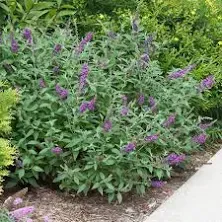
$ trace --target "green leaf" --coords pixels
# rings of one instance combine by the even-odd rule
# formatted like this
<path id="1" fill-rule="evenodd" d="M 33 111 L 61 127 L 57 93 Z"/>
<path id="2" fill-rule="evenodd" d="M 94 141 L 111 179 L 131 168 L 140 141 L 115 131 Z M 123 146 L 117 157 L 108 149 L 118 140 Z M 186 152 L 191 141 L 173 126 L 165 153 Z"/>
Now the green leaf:
<path id="1" fill-rule="evenodd" d="M 101 183 L 96 182 L 98 183 L 95 183 L 91 189 L 95 189 L 99 188 L 100 184 Z"/>
<path id="2" fill-rule="evenodd" d="M 24 160 L 23 158 L 23 162 L 24 166 L 29 165 L 31 164 L 31 160 L 28 156 L 25 156 Z"/>
<path id="3" fill-rule="evenodd" d="M 66 178 L 66 174 L 60 174 L 52 181 L 55 183 L 59 182 L 65 179 Z"/>
<path id="4" fill-rule="evenodd" d="M 36 145 L 40 143 L 37 141 L 32 140 L 28 142 L 27 145 L 29 144 L 30 145 Z"/>
<path id="5" fill-rule="evenodd" d="M 110 203 L 114 200 L 115 196 L 115 193 L 109 193 L 108 196 L 108 202 Z"/>
<path id="6" fill-rule="evenodd" d="M 81 192 L 86 189 L 87 185 L 86 187 L 86 184 L 82 184 L 79 188 L 77 192 L 77 194 Z"/>
<path id="7" fill-rule="evenodd" d="M 40 2 L 36 4 L 35 4 L 33 8 L 33 10 L 40 11 L 38 10 L 48 9 L 52 7 L 53 5 L 54 7 L 54 2 Z"/>
<path id="8" fill-rule="evenodd" d="M 78 186 L 80 182 L 78 177 L 74 176 L 74 181 Z"/>
<path id="9" fill-rule="evenodd" d="M 115 190 L 115 187 L 110 183 L 106 183 L 106 185 L 108 188 L 109 189 L 113 191 Z"/>
<path id="10" fill-rule="evenodd" d="M 34 178 L 29 178 L 28 181 L 28 183 L 32 185 L 32 186 L 38 188 L 36 187 L 40 187 L 39 186 Z"/>
<path id="11" fill-rule="evenodd" d="M 7 189 L 11 188 L 16 186 L 18 182 L 17 180 L 12 180 L 8 181 L 4 187 Z"/>
<path id="12" fill-rule="evenodd" d="M 62 10 L 64 11 L 60 11 L 57 15 L 57 17 L 70 16 L 75 14 L 75 11 L 69 10 Z"/>
<path id="13" fill-rule="evenodd" d="M 38 166 L 34 166 L 32 169 L 37 172 L 44 172 L 44 170 Z"/>
<path id="14" fill-rule="evenodd" d="M 5 11 L 9 13 L 10 11 L 9 7 L 3 3 L 0 2 L 0 7 L 5 10 Z"/>
<path id="15" fill-rule="evenodd" d="M 60 6 L 62 2 L 62 0 L 56 0 L 57 2 L 58 7 L 60 7 Z"/>
<path id="16" fill-rule="evenodd" d="M 157 169 L 156 168 L 155 173 L 158 178 L 158 179 L 162 179 L 162 178 L 164 174 L 163 175 L 163 170 L 159 169 Z"/>
<path id="17" fill-rule="evenodd" d="M 20 169 L 16 172 L 18 172 L 19 179 L 21 179 L 25 174 L 25 170 L 24 169 Z"/>
<path id="18" fill-rule="evenodd" d="M 31 0 L 24 0 L 25 7 L 27 11 L 31 11 L 29 10 L 31 9 L 33 5 L 33 1 Z"/>
<path id="19" fill-rule="evenodd" d="M 102 161 L 107 165 L 111 165 L 115 164 L 115 160 L 110 159 Z"/>
<path id="20" fill-rule="evenodd" d="M 120 205 L 121 202 L 122 204 L 122 195 L 119 191 L 117 194 L 117 199 Z"/>
<path id="21" fill-rule="evenodd" d="M 98 187 L 99 194 L 100 193 L 103 197 L 103 188 L 102 187 Z"/>

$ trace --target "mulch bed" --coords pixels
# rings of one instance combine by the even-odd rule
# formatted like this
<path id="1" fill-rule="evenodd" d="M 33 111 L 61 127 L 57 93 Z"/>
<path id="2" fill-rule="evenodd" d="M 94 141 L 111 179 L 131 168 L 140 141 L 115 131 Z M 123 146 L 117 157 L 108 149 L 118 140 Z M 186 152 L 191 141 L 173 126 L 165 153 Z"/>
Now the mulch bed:
<path id="1" fill-rule="evenodd" d="M 214 149 L 210 148 L 203 151 L 196 152 L 189 156 L 189 160 L 186 169 L 179 173 L 174 173 L 172 177 L 163 188 L 151 188 L 142 198 L 133 193 L 128 194 L 125 196 L 122 204 L 113 203 L 108 205 L 107 199 L 95 193 L 93 193 L 86 197 L 67 194 L 44 187 L 37 189 L 30 189 L 28 193 L 24 198 L 25 205 L 32 205 L 36 207 L 36 213 L 34 221 L 43 221 L 43 216 L 48 215 L 53 222 L 141 222 L 148 216 L 162 203 L 170 196 L 191 176 L 204 164 L 207 164 L 208 161 L 219 148 L 219 145 L 215 145 Z M 0 201 L 10 195 L 7 191 Z"/>

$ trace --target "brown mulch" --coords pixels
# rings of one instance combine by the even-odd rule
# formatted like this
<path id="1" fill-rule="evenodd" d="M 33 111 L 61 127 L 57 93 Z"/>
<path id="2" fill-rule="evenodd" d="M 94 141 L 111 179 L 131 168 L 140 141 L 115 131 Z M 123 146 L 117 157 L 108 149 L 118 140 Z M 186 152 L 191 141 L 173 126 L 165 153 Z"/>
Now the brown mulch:
<path id="1" fill-rule="evenodd" d="M 163 202 L 170 196 L 191 176 L 204 164 L 207 164 L 208 161 L 219 147 L 219 146 L 214 149 L 206 149 L 205 151 L 193 153 L 189 158 L 186 169 L 178 173 L 175 172 L 174 175 L 163 188 L 152 188 L 148 190 L 146 194 L 142 197 L 132 193 L 125 196 L 122 204 L 113 203 L 108 205 L 107 199 L 95 193 L 91 194 L 86 197 L 67 194 L 47 188 L 31 189 L 24 198 L 25 205 L 32 205 L 36 207 L 36 219 L 33 221 L 43 221 L 43 216 L 48 215 L 52 222 L 140 222 L 149 215 Z M 6 193 L 4 199 L 10 194 Z"/>

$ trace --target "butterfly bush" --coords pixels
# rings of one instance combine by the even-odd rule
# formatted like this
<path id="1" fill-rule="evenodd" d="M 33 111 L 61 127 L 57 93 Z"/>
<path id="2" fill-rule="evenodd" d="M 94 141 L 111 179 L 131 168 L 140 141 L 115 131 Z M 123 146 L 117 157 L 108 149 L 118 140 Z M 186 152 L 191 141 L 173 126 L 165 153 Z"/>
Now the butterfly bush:
<path id="1" fill-rule="evenodd" d="M 196 117 L 191 111 L 193 102 L 201 97 L 197 89 L 200 83 L 193 79 L 189 73 L 195 67 L 189 66 L 183 70 L 172 73 L 170 77 L 166 76 L 152 56 L 148 54 L 142 58 L 148 66 L 142 67 L 138 61 L 144 53 L 144 36 L 138 29 L 135 37 L 135 33 L 118 33 L 113 39 L 105 35 L 100 38 L 90 32 L 80 41 L 66 30 L 57 30 L 49 35 L 47 33 L 43 35 L 32 29 L 32 48 L 27 45 L 20 30 L 12 34 L 15 40 L 11 51 L 11 44 L 8 40 L 8 32 L 2 33 L 2 40 L 4 44 L 0 45 L 2 53 L 7 52 L 1 57 L 2 61 L 10 61 L 15 68 L 12 72 L 8 72 L 0 66 L 2 78 L 10 82 L 12 86 L 19 87 L 21 96 L 11 141 L 19 148 L 20 158 L 23 164 L 17 168 L 12 177 L 13 182 L 37 184 L 36 178 L 53 178 L 55 183 L 59 184 L 61 189 L 87 194 L 90 190 L 96 190 L 101 194 L 107 194 L 110 202 L 116 198 L 121 201 L 122 194 L 134 189 L 142 195 L 149 186 L 159 187 L 163 179 L 169 176 L 172 164 L 177 164 L 183 160 L 183 152 L 188 152 L 204 144 L 208 138 L 200 127 Z M 105 68 L 98 66 L 99 61 L 105 61 Z M 212 85 L 207 81 L 203 85 L 209 89 Z M 58 74 L 52 71 L 54 67 L 59 67 Z M 157 182 L 151 185 L 150 181 L 158 179 Z M 20 174 L 21 169 L 25 171 L 24 175 Z M 56 44 L 55 42 L 59 42 L 63 48 Z M 166 155 L 175 154 L 168 157 L 166 162 Z M 20 50 L 16 56 L 11 56 Z M 185 75 L 187 78 L 177 78 Z"/>

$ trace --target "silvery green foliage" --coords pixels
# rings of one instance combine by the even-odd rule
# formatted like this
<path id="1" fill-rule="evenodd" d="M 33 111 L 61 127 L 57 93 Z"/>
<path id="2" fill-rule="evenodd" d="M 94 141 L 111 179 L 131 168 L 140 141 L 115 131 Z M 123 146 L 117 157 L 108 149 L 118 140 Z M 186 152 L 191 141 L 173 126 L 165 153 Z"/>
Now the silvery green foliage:
<path id="1" fill-rule="evenodd" d="M 198 83 L 187 74 L 185 77 L 176 79 L 165 78 L 156 60 L 151 61 L 148 56 L 144 56 L 144 46 L 145 34 L 118 34 L 112 37 L 104 36 L 99 39 L 94 36 L 92 41 L 84 42 L 84 50 L 78 51 L 79 40 L 67 30 L 58 30 L 50 36 L 32 31 L 32 45 L 22 38 L 21 31 L 14 33 L 14 37 L 19 46 L 17 54 L 10 51 L 10 36 L 7 32 L 3 32 L 1 50 L 1 64 L 8 68 L 1 68 L 2 77 L 19 89 L 21 99 L 15 124 L 13 139 L 15 144 L 19 147 L 23 166 L 18 168 L 12 176 L 11 185 L 15 184 L 18 180 L 36 186 L 39 179 L 51 179 L 60 184 L 61 189 L 86 193 L 91 190 L 107 194 L 110 202 L 116 198 L 121 202 L 123 193 L 136 189 L 138 193 L 143 194 L 153 178 L 163 179 L 169 177 L 171 167 L 165 162 L 165 156 L 172 152 L 188 152 L 196 147 L 191 138 L 198 130 L 196 118 L 192 113 L 191 102 L 195 101 L 199 96 L 197 89 Z M 147 136 L 158 134 L 158 139 L 150 143 L 144 140 Z M 81 79 L 83 64 L 87 64 L 88 70 Z M 55 44 L 61 44 L 61 51 L 54 53 Z M 149 100 L 151 96 L 155 101 L 155 106 L 150 107 Z M 59 153 L 51 152 L 54 147 L 62 148 Z M 126 151 L 126 147 L 131 144 L 131 152 Z M 169 118 L 172 114 L 175 118 L 169 123 Z M 108 122 L 108 131 L 103 125 Z M 123 115 L 122 108 L 128 111 Z M 138 104 L 138 97 L 142 98 Z M 80 78 L 82 82 L 80 90 Z"/>

